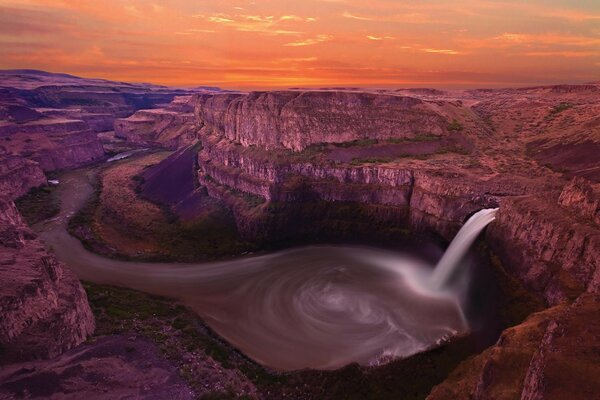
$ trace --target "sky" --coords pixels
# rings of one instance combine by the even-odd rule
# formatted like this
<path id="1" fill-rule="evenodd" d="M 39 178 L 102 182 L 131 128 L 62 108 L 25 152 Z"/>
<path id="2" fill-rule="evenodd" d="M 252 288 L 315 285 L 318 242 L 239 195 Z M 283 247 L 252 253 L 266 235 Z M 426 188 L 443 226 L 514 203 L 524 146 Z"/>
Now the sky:
<path id="1" fill-rule="evenodd" d="M 260 89 L 298 87 L 329 87 L 352 86 L 386 88 L 415 87 L 460 88 L 521 86 L 525 85 L 600 81 L 600 0 L 533 0 L 529 1 L 493 0 L 272 0 L 223 0 L 219 1 L 189 0 L 146 1 L 136 0 L 0 0 L 0 69 L 30 68 L 89 77 L 190 87 L 204 85 L 233 89 Z"/>

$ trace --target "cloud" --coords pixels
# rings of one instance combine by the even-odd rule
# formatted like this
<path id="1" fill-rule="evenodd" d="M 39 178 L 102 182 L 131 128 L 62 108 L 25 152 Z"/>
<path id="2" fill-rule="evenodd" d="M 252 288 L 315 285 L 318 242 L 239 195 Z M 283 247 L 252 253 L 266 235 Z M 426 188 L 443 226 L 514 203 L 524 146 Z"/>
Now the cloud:
<path id="1" fill-rule="evenodd" d="M 294 63 L 299 62 L 303 63 L 308 62 L 313 62 L 318 60 L 318 58 L 313 56 L 314 57 L 299 57 L 283 58 L 278 61 L 285 63 L 291 62 Z"/>
<path id="2" fill-rule="evenodd" d="M 363 21 L 373 21 L 374 19 L 374 18 L 362 16 L 354 15 L 347 11 L 342 12 L 342 16 L 346 18 L 358 20 Z"/>
<path id="3" fill-rule="evenodd" d="M 211 15 L 197 14 L 192 16 L 197 19 L 203 19 L 210 23 L 216 23 L 240 32 L 251 32 L 262 33 L 270 35 L 301 35 L 303 31 L 295 29 L 288 29 L 290 24 L 309 23 L 316 21 L 315 17 L 303 17 L 296 15 L 283 15 L 279 16 L 269 15 L 237 14 L 232 15 L 226 14 L 217 14 Z"/>
<path id="4" fill-rule="evenodd" d="M 428 48 L 421 49 L 421 51 L 428 53 L 444 54 L 451 55 L 458 55 L 462 53 L 458 51 L 450 49 L 442 49 Z"/>
<path id="5" fill-rule="evenodd" d="M 293 47 L 305 46 L 314 45 L 323 42 L 329 41 L 333 39 L 333 36 L 324 34 L 320 34 L 316 36 L 316 37 L 294 42 L 284 44 L 284 46 Z"/>
<path id="6" fill-rule="evenodd" d="M 394 37 L 390 36 L 379 36 L 367 35 L 366 38 L 370 40 L 377 41 L 388 40 L 395 39 Z"/>
<path id="7" fill-rule="evenodd" d="M 219 23 L 231 23 L 235 21 L 233 19 L 217 16 L 211 16 L 206 19 L 210 22 Z"/>

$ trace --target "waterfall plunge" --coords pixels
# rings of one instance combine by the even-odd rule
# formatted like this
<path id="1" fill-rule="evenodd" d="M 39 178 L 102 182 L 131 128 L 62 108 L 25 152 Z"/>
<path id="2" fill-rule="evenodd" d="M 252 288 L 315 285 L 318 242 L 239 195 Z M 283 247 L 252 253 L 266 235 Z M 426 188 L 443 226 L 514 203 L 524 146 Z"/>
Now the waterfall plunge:
<path id="1" fill-rule="evenodd" d="M 452 241 L 450 245 L 436 266 L 430 278 L 430 284 L 436 288 L 440 288 L 444 286 L 453 274 L 462 259 L 481 231 L 490 223 L 495 219 L 498 208 L 493 209 L 483 209 L 472 215 L 460 230 Z"/>

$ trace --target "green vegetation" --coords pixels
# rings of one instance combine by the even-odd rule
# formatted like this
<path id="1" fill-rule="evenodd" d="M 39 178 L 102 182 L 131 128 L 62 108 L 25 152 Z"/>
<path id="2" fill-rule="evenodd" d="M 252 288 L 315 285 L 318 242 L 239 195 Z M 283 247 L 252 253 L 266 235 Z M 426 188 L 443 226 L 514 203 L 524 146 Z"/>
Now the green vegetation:
<path id="1" fill-rule="evenodd" d="M 85 248 L 92 251 L 97 251 L 99 240 L 93 233 L 91 228 L 94 218 L 96 209 L 100 206 L 100 195 L 102 190 L 102 186 L 100 181 L 95 175 L 91 182 L 94 187 L 94 191 L 90 196 L 82 208 L 75 213 L 68 221 L 67 230 L 71 235 L 79 239 Z"/>
<path id="2" fill-rule="evenodd" d="M 362 147 L 371 146 L 379 143 L 377 139 L 358 139 L 352 141 L 337 143 L 333 143 L 334 146 L 343 148 L 356 147 Z"/>
<path id="3" fill-rule="evenodd" d="M 205 195 L 201 199 L 202 215 L 182 221 L 167 204 L 158 204 L 162 218 L 157 218 L 148 224 L 141 222 L 138 215 L 122 216 L 114 213 L 113 207 L 119 208 L 119 204 L 103 204 L 102 197 L 103 187 L 101 173 L 98 173 L 92 180 L 94 191 L 85 204 L 68 222 L 68 232 L 79 239 L 86 249 L 109 257 L 128 260 L 191 262 L 201 260 L 210 260 L 239 254 L 256 249 L 253 245 L 241 239 L 238 233 L 232 212 L 217 201 Z M 120 247 L 98 233 L 106 226 L 110 226 L 111 231 L 135 240 L 142 239 L 153 250 L 145 252 L 130 251 L 127 247 Z M 130 189 L 133 198 L 155 205 L 147 200 L 139 198 L 145 178 L 138 174 L 131 177 L 133 184 Z M 256 201 L 257 196 L 247 195 L 249 202 Z"/>
<path id="4" fill-rule="evenodd" d="M 419 133 L 413 137 L 405 138 L 391 138 L 386 140 L 387 143 L 398 144 L 409 142 L 429 142 L 441 140 L 439 136 L 429 133 Z"/>
<path id="5" fill-rule="evenodd" d="M 561 102 L 561 103 L 555 106 L 548 114 L 552 116 L 558 114 L 566 110 L 573 108 L 574 106 L 572 103 L 568 102 Z"/>
<path id="6" fill-rule="evenodd" d="M 398 158 L 403 157 L 403 155 L 399 155 L 395 157 L 356 157 L 352 159 L 351 164 L 352 165 L 359 165 L 371 163 L 376 164 L 378 164 L 390 162 Z"/>
<path id="7" fill-rule="evenodd" d="M 453 119 L 451 123 L 447 126 L 447 129 L 450 131 L 461 131 L 465 128 L 463 126 L 458 120 L 454 119 Z"/>
<path id="8" fill-rule="evenodd" d="M 262 370 L 262 368 L 243 357 L 211 331 L 193 312 L 171 299 L 147 294 L 132 290 L 84 282 L 90 304 L 95 316 L 97 326 L 95 336 L 122 334 L 135 334 L 143 337 L 157 345 L 167 359 L 180 366 L 180 374 L 194 390 L 203 391 L 202 366 L 194 363 L 193 358 L 185 357 L 185 354 L 208 355 L 225 369 L 237 368 L 255 375 L 254 370 Z M 223 392 L 214 392 L 202 398 L 218 399 L 239 398 L 231 391 L 227 390 Z"/>
<path id="9" fill-rule="evenodd" d="M 22 215 L 28 224 L 32 225 L 51 218 L 59 213 L 60 209 L 60 201 L 56 193 L 56 186 L 41 186 L 36 188 L 32 188 L 29 192 L 15 201 L 15 204 Z"/>
<path id="10" fill-rule="evenodd" d="M 96 336 L 120 334 L 140 336 L 154 343 L 168 360 L 179 366 L 180 374 L 193 389 L 200 393 L 205 390 L 203 365 L 195 360 L 204 360 L 204 355 L 208 355 L 225 369 L 236 369 L 246 376 L 257 388 L 261 394 L 261 398 L 276 399 L 287 397 L 296 398 L 361 399 L 423 399 L 434 385 L 441 382 L 454 368 L 458 363 L 472 353 L 472 347 L 468 338 L 461 338 L 437 349 L 416 355 L 408 359 L 395 361 L 376 369 L 364 368 L 354 364 L 336 371 L 302 371 L 286 373 L 271 372 L 248 359 L 223 341 L 190 310 L 172 300 L 127 289 L 88 283 L 83 283 L 96 319 Z M 200 399 L 241 399 L 250 397 L 237 397 L 233 389 L 227 387 L 222 391 L 205 393 Z"/>

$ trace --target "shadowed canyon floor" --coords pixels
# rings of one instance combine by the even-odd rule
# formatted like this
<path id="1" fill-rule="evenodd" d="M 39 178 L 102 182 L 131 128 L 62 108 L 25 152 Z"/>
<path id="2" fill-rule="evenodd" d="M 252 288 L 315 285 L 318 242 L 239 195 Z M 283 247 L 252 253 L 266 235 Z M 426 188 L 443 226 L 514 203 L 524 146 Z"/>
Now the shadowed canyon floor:
<path id="1" fill-rule="evenodd" d="M 183 93 L 175 89 L 92 80 L 27 71 L 4 72 L 0 100 L 0 186 L 3 190 L 1 268 L 3 280 L 16 283 L 0 291 L 3 303 L 0 337 L 3 348 L 18 349 L 33 339 L 50 344 L 51 354 L 2 353 L 1 393 L 11 399 L 26 396 L 69 398 L 69 387 L 94 399 L 135 396 L 147 398 L 166 392 L 182 398 L 298 398 L 533 399 L 592 398 L 600 389 L 596 315 L 600 312 L 600 155 L 599 84 L 465 91 L 395 90 L 376 91 L 335 90 L 234 93 L 202 90 Z M 447 300 L 412 303 L 418 296 L 402 281 L 404 274 L 365 265 L 354 247 L 307 247 L 270 254 L 266 251 L 304 244 L 368 244 L 401 250 L 422 248 L 429 266 L 442 255 L 436 244 L 446 244 L 471 215 L 482 208 L 499 208 L 496 219 L 486 230 L 464 271 L 473 284 L 459 299 L 473 333 L 427 351 L 428 345 L 465 328 Z M 382 347 L 391 355 L 405 345 L 421 353 L 377 367 L 352 365 L 335 371 L 274 372 L 243 356 L 286 370 L 308 365 L 334 369 L 353 359 L 367 365 L 380 357 Z M 85 284 L 98 327 L 92 341 L 81 344 L 94 328 L 82 289 L 66 268 L 92 283 Z M 407 321 L 429 317 L 436 321 L 433 335 L 412 331 Z M 257 349 L 267 334 L 286 339 L 272 341 L 273 359 L 266 361 Z M 114 150 L 151 149 L 116 162 L 102 163 Z M 50 253 L 26 226 L 11 202 L 31 190 L 16 206 L 50 247 Z M 170 300 L 101 284 L 115 284 L 178 299 Z M 276 356 L 291 352 L 282 342 L 294 343 L 292 363 Z M 323 346 L 302 341 L 318 330 Z M 211 261 L 202 268 L 169 262 Z M 268 323 L 287 319 L 288 332 Z M 96 162 L 88 170 L 58 171 Z M 113 375 L 115 367 L 127 372 L 126 379 Z M 58 179 L 58 186 L 44 186 L 46 179 Z M 308 325 L 292 315 L 310 316 Z M 232 258 L 253 251 L 261 252 L 245 258 Z M 346 333 L 355 340 L 334 340 Z"/>

